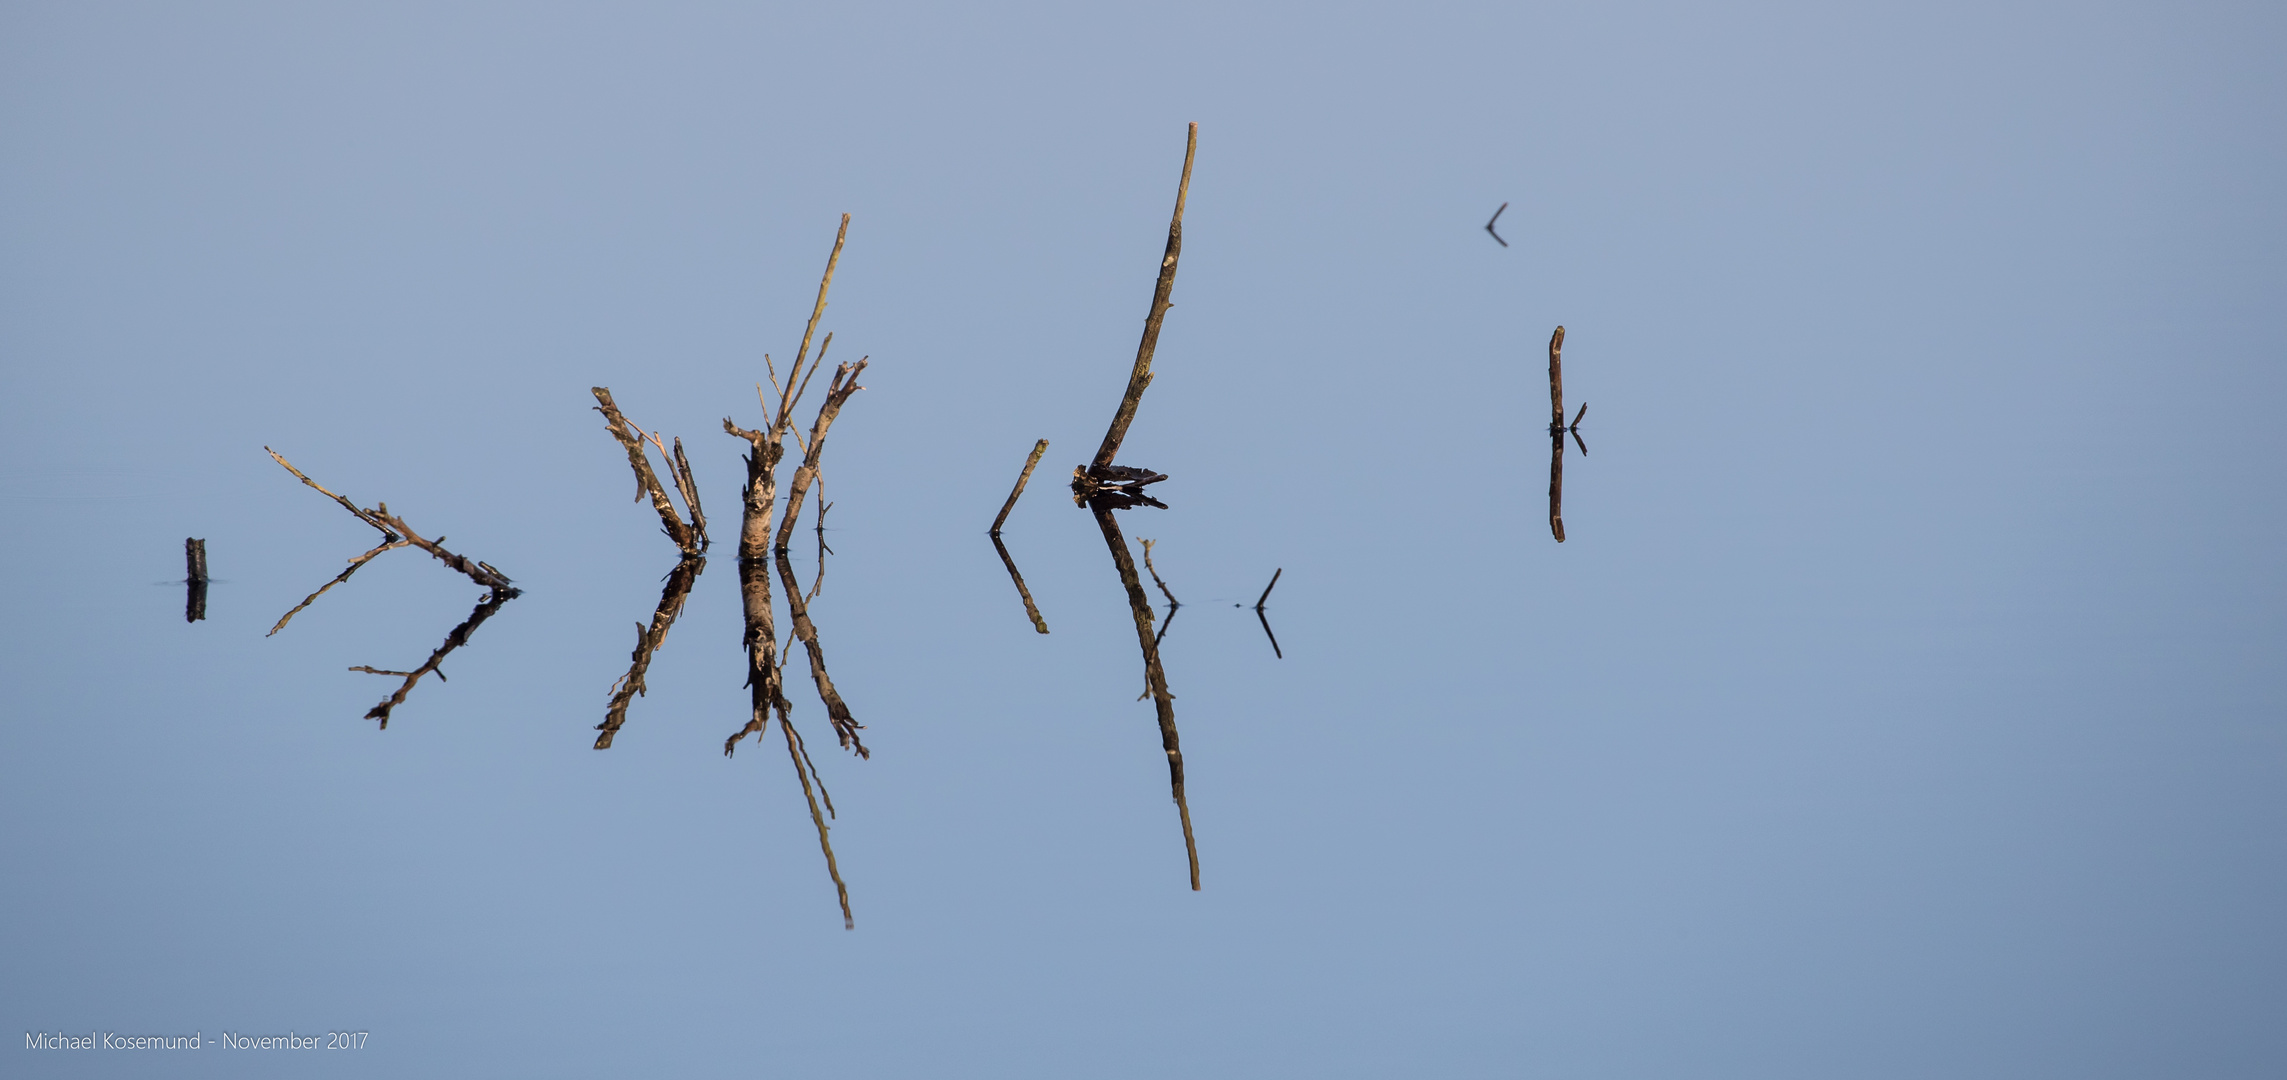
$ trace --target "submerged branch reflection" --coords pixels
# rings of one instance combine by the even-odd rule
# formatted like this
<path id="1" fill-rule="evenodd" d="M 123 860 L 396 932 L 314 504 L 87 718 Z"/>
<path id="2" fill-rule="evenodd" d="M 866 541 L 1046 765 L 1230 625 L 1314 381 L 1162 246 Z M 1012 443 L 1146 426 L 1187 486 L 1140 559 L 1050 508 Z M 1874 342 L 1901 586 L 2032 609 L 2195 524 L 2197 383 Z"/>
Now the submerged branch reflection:
<path id="1" fill-rule="evenodd" d="M 1200 889 L 1199 865 L 1194 834 L 1187 803 L 1179 733 L 1176 726 L 1173 705 L 1154 630 L 1154 614 L 1127 543 L 1113 515 L 1123 500 L 1106 494 L 1090 501 L 1089 508 L 1103 534 L 1130 605 L 1145 666 L 1148 693 L 1153 699 L 1163 745 L 1167 757 L 1172 795 L 1179 812 L 1188 858 L 1191 888 Z"/>

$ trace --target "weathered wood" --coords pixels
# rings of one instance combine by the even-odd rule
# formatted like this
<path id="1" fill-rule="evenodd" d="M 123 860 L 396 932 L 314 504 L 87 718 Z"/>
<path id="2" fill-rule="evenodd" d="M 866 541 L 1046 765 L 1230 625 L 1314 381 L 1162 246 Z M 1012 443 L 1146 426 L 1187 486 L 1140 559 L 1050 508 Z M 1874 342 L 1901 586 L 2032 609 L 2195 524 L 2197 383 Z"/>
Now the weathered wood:
<path id="1" fill-rule="evenodd" d="M 1004 523 L 1023 492 L 1033 472 L 1049 444 L 1049 440 L 1044 438 L 1037 441 L 1011 492 L 989 530 L 989 535 L 998 536 Z"/>
<path id="2" fill-rule="evenodd" d="M 463 622 L 448 633 L 443 644 L 433 652 L 426 663 L 411 672 L 382 671 L 368 667 L 353 667 L 348 670 L 390 675 L 403 675 L 403 681 L 395 692 L 368 712 L 364 718 L 379 721 L 379 729 L 385 730 L 393 709 L 402 704 L 421 678 L 431 672 L 437 672 L 440 679 L 445 679 L 439 668 L 445 656 L 467 643 L 474 630 L 516 595 L 516 591 L 495 589 L 487 594 Z"/>
<path id="3" fill-rule="evenodd" d="M 186 594 L 185 613 L 186 623 L 204 620 L 209 581 L 207 568 L 205 540 L 196 538 L 185 538 L 186 569 Z"/>
<path id="4" fill-rule="evenodd" d="M 676 470 L 677 485 L 689 506 L 693 507 L 693 521 L 688 522 L 677 512 L 667 491 L 651 465 L 645 446 L 647 441 L 658 444 L 657 437 L 647 437 L 620 412 L 607 386 L 590 388 L 600 405 L 595 409 L 604 416 L 608 430 L 625 449 L 638 486 L 637 499 L 649 498 L 662 523 L 663 530 L 686 556 L 698 556 L 706 547 L 702 518 L 696 510 L 696 485 L 687 480 L 687 462 L 678 455 L 668 458 L 671 469 Z M 662 457 L 668 456 L 662 445 Z"/>
<path id="5" fill-rule="evenodd" d="M 1560 325 L 1553 333 L 1549 346 L 1549 377 L 1552 418 L 1549 430 L 1552 440 L 1549 497 L 1549 522 L 1554 539 L 1561 544 L 1566 539 L 1562 515 L 1563 446 L 1565 433 L 1561 354 L 1565 331 Z"/>
<path id="6" fill-rule="evenodd" d="M 997 533 L 988 535 L 1011 577 L 1021 597 L 1028 617 L 1039 634 L 1050 633 L 1013 559 Z"/>
<path id="7" fill-rule="evenodd" d="M 1167 242 L 1154 293 L 1128 386 L 1105 437 L 1091 464 L 1092 471 L 1111 466 L 1133 420 L 1142 396 L 1153 377 L 1151 365 L 1165 315 L 1171 304 L 1170 296 L 1182 245 L 1182 220 L 1196 149 L 1197 123 L 1190 123 L 1188 132 L 1186 153 Z"/>
<path id="8" fill-rule="evenodd" d="M 629 670 L 614 686 L 604 722 L 598 725 L 593 749 L 610 749 L 618 730 L 623 726 L 633 698 L 648 693 L 645 678 L 653 655 L 663 644 L 673 624 L 681 613 L 697 577 L 704 571 L 704 556 L 686 555 L 670 573 L 649 626 L 636 625 L 637 638 Z"/>

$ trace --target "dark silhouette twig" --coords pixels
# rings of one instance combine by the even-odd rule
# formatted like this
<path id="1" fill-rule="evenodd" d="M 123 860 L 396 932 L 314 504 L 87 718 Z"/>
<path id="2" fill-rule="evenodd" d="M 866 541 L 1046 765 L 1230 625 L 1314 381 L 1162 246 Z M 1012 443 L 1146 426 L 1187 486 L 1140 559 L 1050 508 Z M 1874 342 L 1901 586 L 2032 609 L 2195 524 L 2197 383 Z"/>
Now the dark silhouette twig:
<path id="1" fill-rule="evenodd" d="M 1029 478 L 1049 445 L 1049 440 L 1044 438 L 1037 441 L 1015 485 L 996 518 L 988 534 L 998 537 L 1002 527 L 1025 488 Z"/>
<path id="2" fill-rule="evenodd" d="M 818 549 L 816 574 L 811 588 L 805 598 L 805 602 L 814 601 L 822 586 L 826 557 L 833 553 L 824 538 L 826 516 L 833 504 L 824 500 L 821 477 L 820 492 L 820 504 L 814 529 Z"/>
<path id="3" fill-rule="evenodd" d="M 1495 230 L 1495 224 L 1498 218 L 1509 204 L 1505 201 L 1483 228 L 1504 248 L 1509 246 L 1505 240 L 1501 238 Z"/>
<path id="4" fill-rule="evenodd" d="M 1154 615 L 1125 539 L 1113 516 L 1114 508 L 1107 500 L 1097 499 L 1089 505 L 1110 550 L 1123 587 L 1127 593 L 1146 668 L 1147 692 L 1153 699 L 1169 767 L 1172 794 L 1179 811 L 1189 862 L 1191 889 L 1200 890 L 1198 857 L 1185 792 L 1183 763 L 1173 709 L 1173 696 L 1169 691 L 1154 632 Z"/>

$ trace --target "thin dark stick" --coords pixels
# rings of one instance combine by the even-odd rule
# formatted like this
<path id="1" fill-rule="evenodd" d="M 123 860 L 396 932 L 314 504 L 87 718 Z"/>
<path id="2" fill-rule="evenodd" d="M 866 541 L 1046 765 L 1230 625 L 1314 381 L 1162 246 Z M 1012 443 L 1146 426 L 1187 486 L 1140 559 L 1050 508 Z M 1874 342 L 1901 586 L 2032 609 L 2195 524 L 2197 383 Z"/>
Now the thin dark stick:
<path id="1" fill-rule="evenodd" d="M 1165 314 L 1168 308 L 1182 243 L 1182 218 L 1195 155 L 1197 123 L 1190 123 L 1185 160 L 1165 251 L 1151 305 L 1128 386 L 1110 427 L 1092 463 L 1093 470 L 1111 466 L 1137 410 L 1141 397 L 1152 379 L 1151 364 Z"/>
<path id="2" fill-rule="evenodd" d="M 444 657 L 466 643 L 474 630 L 516 594 L 516 590 L 496 590 L 486 595 L 465 621 L 448 633 L 444 642 L 421 667 L 403 674 L 404 681 L 392 696 L 377 705 L 365 715 L 365 719 L 378 720 L 380 729 L 385 730 L 392 710 L 403 702 L 420 679 L 429 672 L 437 672 Z M 372 668 L 350 668 L 376 673 Z"/>
<path id="3" fill-rule="evenodd" d="M 662 645 L 675 620 L 679 617 L 695 582 L 706 564 L 703 556 L 690 555 L 683 558 L 669 575 L 648 629 L 641 624 L 637 624 L 637 637 L 628 672 L 614 685 L 605 720 L 595 728 L 599 733 L 592 748 L 610 749 L 617 731 L 623 726 L 632 698 L 647 694 L 645 678 L 652 656 Z"/>
<path id="4" fill-rule="evenodd" d="M 1002 527 L 1024 490 L 1029 479 L 1049 444 L 1049 440 L 1044 438 L 1037 441 L 1015 485 L 996 518 L 988 534 L 998 537 Z"/>
<path id="5" fill-rule="evenodd" d="M 266 446 L 265 450 L 273 459 L 308 486 L 328 496 L 356 516 L 393 540 L 397 538 L 387 526 L 376 518 L 372 512 L 361 508 L 345 498 L 323 487 L 293 466 L 274 450 Z"/>
<path id="6" fill-rule="evenodd" d="M 989 537 L 1010 575 L 1023 601 L 1027 614 L 1038 634 L 1050 633 L 1013 559 L 997 533 Z"/>
<path id="7" fill-rule="evenodd" d="M 1509 204 L 1505 201 L 1483 228 L 1504 248 L 1509 246 L 1505 240 L 1501 238 L 1495 230 L 1495 222 Z"/>
<path id="8" fill-rule="evenodd" d="M 855 382 L 867 366 L 869 358 L 862 358 L 854 365 L 839 365 L 813 424 L 810 438 L 804 443 L 805 457 L 792 478 L 785 515 L 777 530 L 774 550 L 781 554 L 785 553 L 808 490 L 818 478 L 823 447 L 828 430 L 849 398 L 863 388 Z"/>
<path id="9" fill-rule="evenodd" d="M 1263 609 L 1267 599 L 1283 572 L 1283 567 L 1274 569 L 1274 576 L 1266 586 L 1266 588 L 1258 599 L 1258 603 L 1254 607 L 1259 612 Z"/>
<path id="10" fill-rule="evenodd" d="M 858 733 L 863 725 L 858 723 L 828 674 L 819 638 L 804 601 L 789 556 L 784 548 L 776 552 L 776 562 L 781 582 L 787 591 L 790 620 L 796 637 L 804 646 L 814 683 L 842 746 L 855 751 L 861 758 L 871 758 Z"/>
<path id="11" fill-rule="evenodd" d="M 1152 696 L 1169 768 L 1172 794 L 1179 811 L 1189 863 L 1192 890 L 1200 890 L 1199 861 L 1185 793 L 1183 762 L 1172 702 L 1156 641 L 1153 612 L 1137 572 L 1136 565 L 1106 500 L 1093 500 L 1090 507 L 1111 552 L 1123 586 L 1127 593 L 1146 668 L 1147 692 Z"/>
<path id="12" fill-rule="evenodd" d="M 1583 456 L 1587 454 L 1586 448 L 1578 430 L 1582 418 L 1584 417 L 1587 406 L 1584 402 L 1567 429 Z"/>

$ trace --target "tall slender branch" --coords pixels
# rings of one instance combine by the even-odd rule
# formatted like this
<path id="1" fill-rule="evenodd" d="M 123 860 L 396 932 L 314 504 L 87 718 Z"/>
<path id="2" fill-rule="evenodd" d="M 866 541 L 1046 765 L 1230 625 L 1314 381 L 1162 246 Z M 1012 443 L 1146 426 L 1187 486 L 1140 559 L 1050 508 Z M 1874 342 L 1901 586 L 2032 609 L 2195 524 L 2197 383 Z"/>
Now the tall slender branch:
<path id="1" fill-rule="evenodd" d="M 992 533 L 988 535 L 1011 577 L 1021 597 L 1028 617 L 1039 634 L 1046 634 L 1050 632 L 1034 601 L 1013 559 L 997 533 Z"/>
<path id="2" fill-rule="evenodd" d="M 1558 326 L 1549 342 L 1549 378 L 1552 413 L 1550 432 L 1552 441 L 1549 494 L 1549 522 L 1554 539 L 1561 544 L 1565 539 L 1565 531 L 1561 513 L 1565 424 L 1562 379 L 1561 356 L 1565 332 L 1563 326 Z"/>
<path id="3" fill-rule="evenodd" d="M 705 568 L 704 556 L 690 555 L 683 558 L 669 574 L 649 627 L 636 624 L 636 643 L 629 670 L 614 686 L 604 722 L 596 726 L 599 733 L 592 748 L 600 750 L 610 748 L 619 729 L 623 726 L 633 698 L 647 694 L 646 675 L 653 655 L 663 644 L 673 624 L 682 612 L 696 579 Z"/>
<path id="4" fill-rule="evenodd" d="M 1168 238 L 1152 301 L 1127 389 L 1104 439 L 1092 462 L 1091 469 L 1098 470 L 1111 466 L 1135 416 L 1141 397 L 1153 378 L 1151 365 L 1164 316 L 1171 304 L 1170 298 L 1181 249 L 1183 216 L 1196 148 L 1197 123 L 1191 123 L 1188 131 L 1186 153 Z"/>

